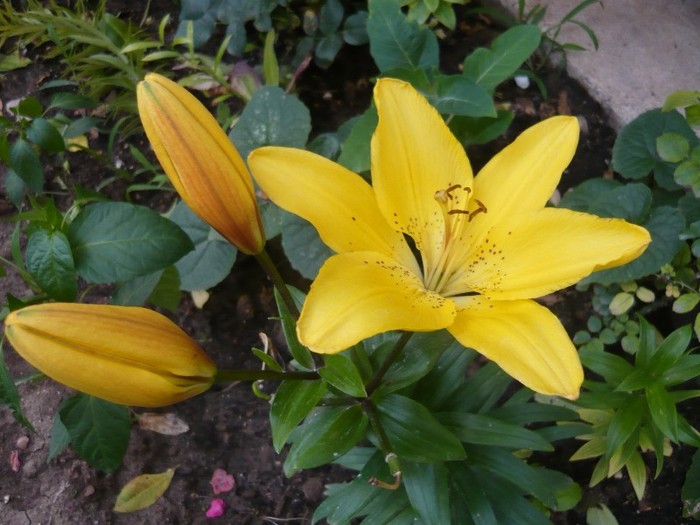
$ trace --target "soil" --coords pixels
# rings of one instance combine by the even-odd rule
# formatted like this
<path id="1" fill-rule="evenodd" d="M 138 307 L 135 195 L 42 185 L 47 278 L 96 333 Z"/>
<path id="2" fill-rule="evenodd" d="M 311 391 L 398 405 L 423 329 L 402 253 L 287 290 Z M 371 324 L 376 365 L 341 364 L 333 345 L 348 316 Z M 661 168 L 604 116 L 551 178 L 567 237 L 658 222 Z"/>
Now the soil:
<path id="1" fill-rule="evenodd" d="M 245 525 L 250 524 L 309 523 L 314 509 L 322 500 L 325 483 L 350 479 L 352 474 L 335 467 L 309 470 L 287 479 L 282 472 L 283 455 L 277 455 L 271 446 L 267 402 L 255 396 L 247 383 L 214 388 L 209 393 L 157 412 L 174 414 L 190 427 L 186 434 L 167 436 L 135 427 L 122 468 L 109 475 L 95 471 L 69 449 L 47 464 L 48 439 L 56 407 L 69 391 L 48 379 L 20 384 L 23 411 L 38 431 L 33 434 L 14 421 L 8 409 L 0 409 L 0 525 L 50 524 L 197 524 L 209 522 L 204 513 L 214 495 L 209 482 L 215 468 L 222 468 L 235 477 L 236 489 L 221 495 L 228 507 L 223 517 L 214 522 Z M 281 346 L 279 324 L 270 319 L 276 314 L 270 286 L 254 260 L 240 255 L 232 274 L 213 290 L 203 310 L 196 308 L 186 296 L 173 319 L 203 345 L 220 367 L 239 368 L 259 366 L 249 349 L 259 343 L 259 331 L 268 334 Z M 584 179 L 608 173 L 614 135 L 599 105 L 562 72 L 545 70 L 541 74 L 549 92 L 546 99 L 533 87 L 523 91 L 509 83 L 501 87 L 496 100 L 513 108 L 517 117 L 506 135 L 488 146 L 468 148 L 476 169 L 526 127 L 546 116 L 561 113 L 579 116 L 583 127 L 578 153 L 562 180 L 562 192 Z M 692 450 L 682 446 L 668 460 L 660 477 L 650 482 L 643 502 L 637 502 L 627 478 L 607 480 L 585 493 L 582 504 L 574 510 L 552 516 L 554 524 L 585 524 L 585 508 L 600 503 L 608 504 L 621 525 L 643 524 L 668 525 L 685 523 L 680 514 L 680 489 Z M 346 119 L 362 112 L 370 101 L 373 71 L 367 47 L 353 48 L 345 46 L 331 68 L 325 71 L 312 66 L 300 77 L 297 94 L 312 110 L 315 133 L 332 130 Z M 111 510 L 120 488 L 137 474 L 162 472 L 176 467 L 174 481 L 164 496 L 150 508 L 133 514 L 117 514 Z M 455 68 L 472 49 L 489 41 L 498 29 L 485 18 L 460 16 L 459 29 L 441 41 L 445 69 Z M 8 73 L 0 83 L 0 101 L 6 103 L 32 92 L 43 80 L 59 77 L 60 65 L 36 60 L 30 68 Z M 550 305 L 573 333 L 588 316 L 586 297 L 570 289 L 550 298 Z M 542 460 L 565 472 L 586 488 L 593 466 L 592 462 L 568 463 L 576 444 L 570 443 Z M 74 156 L 70 159 L 73 176 L 95 186 L 95 163 L 88 156 Z M 29 375 L 33 370 L 10 348 L 4 356 L 15 379 Z M 11 273 L 1 281 L 2 294 L 24 295 L 29 292 L 19 276 Z M 139 3 L 110 2 L 108 11 L 140 20 Z M 12 223 L 0 223 L 0 256 L 9 257 Z M 150 6 L 155 19 L 169 10 L 176 16 L 178 11 L 166 0 L 154 0 Z M 0 194 L 0 217 L 5 219 L 15 213 L 11 203 Z M 109 289 L 93 291 L 88 299 L 97 302 L 107 300 Z M 159 209 L 165 202 L 144 194 L 138 198 Z M 287 276 L 299 283 L 301 279 L 287 266 Z M 264 390 L 272 391 L 275 385 L 264 385 Z M 0 165 L 0 184 L 5 176 Z"/>

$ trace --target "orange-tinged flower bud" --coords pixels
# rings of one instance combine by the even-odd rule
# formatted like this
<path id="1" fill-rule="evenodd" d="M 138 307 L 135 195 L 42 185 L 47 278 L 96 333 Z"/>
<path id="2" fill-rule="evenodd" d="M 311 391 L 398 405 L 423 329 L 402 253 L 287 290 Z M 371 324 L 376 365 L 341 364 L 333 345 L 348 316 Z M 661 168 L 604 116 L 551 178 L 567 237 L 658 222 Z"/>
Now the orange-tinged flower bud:
<path id="1" fill-rule="evenodd" d="M 10 313 L 5 320 L 7 338 L 19 354 L 33 366 L 51 378 L 77 390 L 119 404 L 144 407 L 161 407 L 187 399 L 207 390 L 214 381 L 216 366 L 203 350 L 183 331 L 164 316 L 146 308 L 72 303 L 49 303 L 22 308 Z"/>
<path id="2" fill-rule="evenodd" d="M 243 159 L 209 111 L 187 90 L 163 76 L 151 72 L 138 86 L 137 93 L 139 114 L 147 136 L 160 163 L 179 195 L 195 213 L 246 254 L 256 254 L 261 251 L 265 242 L 264 228 L 257 204 L 253 183 Z"/>

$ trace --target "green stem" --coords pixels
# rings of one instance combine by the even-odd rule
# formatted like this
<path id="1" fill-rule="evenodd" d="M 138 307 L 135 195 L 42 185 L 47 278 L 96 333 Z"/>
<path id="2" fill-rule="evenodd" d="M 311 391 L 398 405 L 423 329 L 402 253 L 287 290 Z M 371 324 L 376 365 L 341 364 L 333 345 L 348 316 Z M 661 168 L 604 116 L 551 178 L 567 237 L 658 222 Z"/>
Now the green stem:
<path id="1" fill-rule="evenodd" d="M 369 399 L 365 399 L 361 405 L 375 434 L 379 442 L 379 447 L 383 454 L 391 474 L 394 478 L 394 483 L 387 483 L 374 476 L 369 479 L 369 484 L 390 490 L 395 490 L 399 487 L 401 479 L 401 469 L 398 457 L 392 450 L 389 440 L 379 418 L 379 414 L 373 402 Z"/>
<path id="2" fill-rule="evenodd" d="M 238 370 L 226 369 L 217 371 L 215 378 L 215 382 L 253 381 L 266 380 L 280 381 L 281 380 L 315 380 L 321 378 L 316 372 L 303 372 L 299 371 L 283 372 L 272 370 Z"/>
<path id="3" fill-rule="evenodd" d="M 366 390 L 369 397 L 376 388 L 380 385 L 381 381 L 391 366 L 400 355 L 413 333 L 414 332 L 403 332 L 393 348 L 384 361 L 379 369 L 366 385 Z"/>
<path id="4" fill-rule="evenodd" d="M 265 249 L 263 249 L 256 257 L 261 266 L 270 278 L 280 294 L 290 314 L 296 319 L 298 319 L 300 314 L 295 302 L 276 266 Z"/>

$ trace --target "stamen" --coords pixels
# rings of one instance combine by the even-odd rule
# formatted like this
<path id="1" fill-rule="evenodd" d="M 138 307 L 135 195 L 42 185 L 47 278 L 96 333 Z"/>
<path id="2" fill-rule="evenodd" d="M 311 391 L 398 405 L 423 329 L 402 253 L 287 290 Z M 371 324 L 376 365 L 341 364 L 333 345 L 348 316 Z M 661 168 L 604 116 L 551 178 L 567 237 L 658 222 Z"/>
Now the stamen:
<path id="1" fill-rule="evenodd" d="M 455 184 L 447 188 L 445 191 L 449 199 L 453 199 L 453 196 L 451 195 L 451 191 L 452 192 L 463 187 L 459 184 Z"/>
<path id="2" fill-rule="evenodd" d="M 477 202 L 478 208 L 470 213 L 469 212 L 469 217 L 468 221 L 471 222 L 472 219 L 477 215 L 482 212 L 486 213 L 487 209 L 485 205 L 480 201 L 476 199 L 475 200 L 476 204 Z"/>
<path id="3" fill-rule="evenodd" d="M 448 200 L 448 198 L 452 198 L 449 194 L 447 190 L 439 190 L 434 193 L 434 198 L 444 204 L 446 204 Z"/>

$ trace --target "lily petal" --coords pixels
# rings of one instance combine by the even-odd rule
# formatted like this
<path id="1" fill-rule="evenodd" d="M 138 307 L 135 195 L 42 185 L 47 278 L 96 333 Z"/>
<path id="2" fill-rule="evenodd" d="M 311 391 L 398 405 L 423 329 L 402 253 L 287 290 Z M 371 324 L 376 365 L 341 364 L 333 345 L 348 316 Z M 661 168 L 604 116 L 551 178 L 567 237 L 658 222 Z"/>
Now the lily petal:
<path id="1" fill-rule="evenodd" d="M 561 179 L 561 175 L 572 159 L 578 143 L 579 129 L 577 118 L 558 115 L 530 127 L 518 136 L 516 140 L 491 159 L 478 173 L 474 181 L 474 203 L 478 199 L 488 211 L 479 215 L 472 225 L 484 231 L 516 214 L 535 211 L 543 207 L 551 197 Z"/>
<path id="2" fill-rule="evenodd" d="M 332 256 L 323 265 L 307 296 L 297 327 L 299 340 L 313 351 L 319 353 L 336 353 L 346 349 L 368 337 L 392 330 L 431 331 L 448 327 L 453 321 L 456 309 L 453 302 L 425 289 L 420 278 L 396 261 L 376 252 L 355 252 Z"/>
<path id="3" fill-rule="evenodd" d="M 248 163 L 255 179 L 265 194 L 280 207 L 305 219 L 314 225 L 325 244 L 338 253 L 357 251 L 374 251 L 399 260 L 413 271 L 419 271 L 416 261 L 402 235 L 390 227 L 378 207 L 371 186 L 358 175 L 319 155 L 303 150 L 280 147 L 265 147 L 254 150 L 248 157 Z"/>
<path id="4" fill-rule="evenodd" d="M 583 370 L 575 348 L 560 322 L 549 310 L 533 301 L 491 301 L 483 297 L 474 296 L 456 299 L 458 310 L 455 322 L 447 329 L 462 345 L 475 349 L 489 359 L 495 362 L 507 373 L 527 387 L 537 392 L 548 395 L 557 395 L 570 399 L 576 399 L 583 379 Z"/>
<path id="5" fill-rule="evenodd" d="M 461 185 L 451 196 L 450 207 L 466 209 L 470 195 L 473 177 L 470 165 L 463 148 L 453 135 L 438 113 L 410 84 L 392 79 L 380 79 L 374 91 L 374 99 L 378 110 L 379 122 L 371 143 L 372 164 L 372 183 L 380 209 L 395 228 L 412 237 L 425 259 L 424 268 L 434 268 L 445 238 L 445 204 L 436 199 L 436 192 L 444 191 L 453 186 Z"/>
<path id="6" fill-rule="evenodd" d="M 597 270 L 623 264 L 639 256 L 650 242 L 649 233 L 643 228 L 619 219 L 608 219 L 564 209 L 545 208 L 535 213 L 517 216 L 506 224 L 496 225 L 486 236 L 480 247 L 467 258 L 462 286 L 485 295 L 493 299 L 509 300 L 540 297 L 573 284 Z"/>

